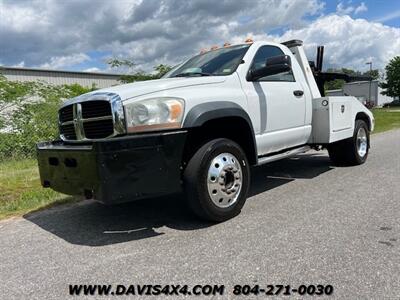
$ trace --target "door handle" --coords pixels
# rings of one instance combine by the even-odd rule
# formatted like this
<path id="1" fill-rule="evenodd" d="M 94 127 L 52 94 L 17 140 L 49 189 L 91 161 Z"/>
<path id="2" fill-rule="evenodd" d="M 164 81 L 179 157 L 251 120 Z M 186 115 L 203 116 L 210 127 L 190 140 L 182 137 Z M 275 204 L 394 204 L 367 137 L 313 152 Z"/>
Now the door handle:
<path id="1" fill-rule="evenodd" d="M 296 96 L 298 96 L 298 97 L 303 95 L 305 93 L 301 90 L 296 90 L 292 92 L 294 93 L 293 94 Z"/>

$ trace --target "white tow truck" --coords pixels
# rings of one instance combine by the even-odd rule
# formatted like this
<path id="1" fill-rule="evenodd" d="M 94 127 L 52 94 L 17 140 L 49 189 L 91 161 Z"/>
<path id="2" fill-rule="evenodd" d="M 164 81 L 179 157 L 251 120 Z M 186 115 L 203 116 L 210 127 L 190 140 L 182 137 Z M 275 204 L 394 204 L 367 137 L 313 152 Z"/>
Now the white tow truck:
<path id="1" fill-rule="evenodd" d="M 208 51 L 195 56 L 174 68 L 161 79 L 122 85 L 95 91 L 66 101 L 59 110 L 60 140 L 38 143 L 37 148 L 40 173 L 42 185 L 63 193 L 75 195 L 79 194 L 110 204 L 176 193 L 183 190 L 194 213 L 203 218 L 214 221 L 223 221 L 238 215 L 245 202 L 250 182 L 250 167 L 284 158 L 313 149 L 327 148 L 333 164 L 359 165 L 366 161 L 370 145 L 369 134 L 374 128 L 374 117 L 355 97 L 324 97 L 323 82 L 336 78 L 351 79 L 342 74 L 322 73 L 323 48 L 319 47 L 316 64 L 308 62 L 301 41 L 293 40 L 284 43 L 252 42 L 224 47 Z"/>

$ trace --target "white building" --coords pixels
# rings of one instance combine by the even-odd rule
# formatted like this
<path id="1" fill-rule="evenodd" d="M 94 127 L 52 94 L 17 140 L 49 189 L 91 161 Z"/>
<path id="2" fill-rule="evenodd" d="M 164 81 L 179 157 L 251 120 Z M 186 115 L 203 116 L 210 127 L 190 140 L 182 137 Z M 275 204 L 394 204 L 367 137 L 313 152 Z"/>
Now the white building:
<path id="1" fill-rule="evenodd" d="M 374 106 L 381 106 L 386 103 L 391 102 L 395 99 L 381 94 L 382 90 L 379 86 L 379 82 L 376 80 L 371 81 L 362 81 L 356 82 L 344 83 L 343 88 L 338 90 L 330 90 L 326 91 L 326 96 L 337 96 L 348 95 L 353 96 L 359 99 L 363 103 L 372 102 Z"/>
<path id="2" fill-rule="evenodd" d="M 56 85 L 71 84 L 75 83 L 87 87 L 92 87 L 94 83 L 97 88 L 104 88 L 120 84 L 118 80 L 122 74 L 100 73 L 88 72 L 70 71 L 52 70 L 28 68 L 16 67 L 4 67 L 0 66 L 0 73 L 6 77 L 9 81 L 32 81 L 41 80 Z"/>

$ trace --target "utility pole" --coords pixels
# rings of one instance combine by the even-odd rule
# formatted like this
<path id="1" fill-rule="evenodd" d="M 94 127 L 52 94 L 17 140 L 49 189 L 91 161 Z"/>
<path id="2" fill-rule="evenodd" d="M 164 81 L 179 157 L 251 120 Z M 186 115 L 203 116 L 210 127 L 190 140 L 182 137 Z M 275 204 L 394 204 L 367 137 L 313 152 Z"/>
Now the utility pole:
<path id="1" fill-rule="evenodd" d="M 372 102 L 371 99 L 371 93 L 372 77 L 372 61 L 368 62 L 365 64 L 370 65 L 370 76 L 369 91 L 369 97 L 368 101 L 371 102 Z M 377 100 L 376 98 L 375 101 Z"/>

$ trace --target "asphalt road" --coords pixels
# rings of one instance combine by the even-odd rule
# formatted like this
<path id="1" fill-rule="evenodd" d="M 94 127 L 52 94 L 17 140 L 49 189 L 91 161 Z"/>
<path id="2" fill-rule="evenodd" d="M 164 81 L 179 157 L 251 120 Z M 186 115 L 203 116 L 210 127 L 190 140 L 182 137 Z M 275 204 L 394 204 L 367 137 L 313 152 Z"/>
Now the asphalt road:
<path id="1" fill-rule="evenodd" d="M 223 298 L 235 298 L 231 291 L 235 284 L 289 284 L 294 287 L 303 284 L 331 284 L 334 288 L 333 298 L 360 299 L 400 299 L 400 130 L 373 135 L 370 156 L 366 164 L 356 167 L 332 167 L 325 151 L 314 152 L 253 169 L 251 195 L 240 215 L 233 220 L 217 225 L 195 221 L 182 205 L 180 196 L 143 201 L 113 207 L 109 207 L 90 201 L 60 207 L 0 222 L 0 299 L 50 299 L 70 298 L 67 284 L 224 284 L 227 290 Z M 260 294 L 256 299 L 264 299 Z"/>

